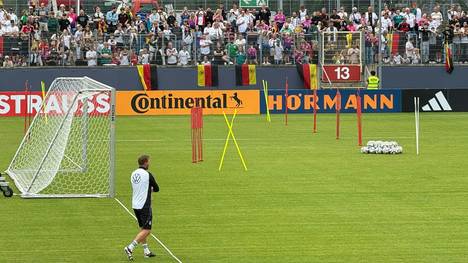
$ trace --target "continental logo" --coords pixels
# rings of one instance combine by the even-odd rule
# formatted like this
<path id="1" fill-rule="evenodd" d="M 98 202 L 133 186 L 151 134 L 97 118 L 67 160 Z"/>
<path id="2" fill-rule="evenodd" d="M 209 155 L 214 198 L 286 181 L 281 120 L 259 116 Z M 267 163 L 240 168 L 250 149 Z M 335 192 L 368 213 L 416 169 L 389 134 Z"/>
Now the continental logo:
<path id="1" fill-rule="evenodd" d="M 170 93 L 168 95 L 164 95 L 160 97 L 150 97 L 148 94 L 143 93 L 134 95 L 131 101 L 131 106 L 134 112 L 142 114 L 148 112 L 149 110 L 160 109 L 190 109 L 194 107 L 200 107 L 209 109 L 214 108 L 222 109 L 223 108 L 228 108 L 228 95 L 223 93 L 220 97 L 216 97 L 209 95 L 205 97 L 186 97 L 188 98 L 180 97 L 174 97 L 174 95 Z"/>
<path id="2" fill-rule="evenodd" d="M 239 91 L 229 91 L 150 91 L 146 93 L 142 92 L 128 91 L 123 91 L 117 92 L 117 115 L 166 115 L 189 114 L 192 107 L 202 107 L 204 110 L 204 114 L 213 114 L 232 113 L 236 108 L 239 114 L 257 114 L 260 112 L 259 107 L 259 90 Z"/>

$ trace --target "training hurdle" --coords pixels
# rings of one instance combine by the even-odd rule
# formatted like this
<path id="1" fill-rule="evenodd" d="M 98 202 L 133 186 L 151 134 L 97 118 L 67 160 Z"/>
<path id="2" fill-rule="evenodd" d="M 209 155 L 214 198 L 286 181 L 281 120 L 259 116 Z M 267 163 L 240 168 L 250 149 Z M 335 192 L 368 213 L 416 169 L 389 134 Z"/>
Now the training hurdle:
<path id="1" fill-rule="evenodd" d="M 196 163 L 204 161 L 203 160 L 203 109 L 200 107 L 196 107 L 191 109 L 191 127 L 192 155 L 192 163 Z"/>

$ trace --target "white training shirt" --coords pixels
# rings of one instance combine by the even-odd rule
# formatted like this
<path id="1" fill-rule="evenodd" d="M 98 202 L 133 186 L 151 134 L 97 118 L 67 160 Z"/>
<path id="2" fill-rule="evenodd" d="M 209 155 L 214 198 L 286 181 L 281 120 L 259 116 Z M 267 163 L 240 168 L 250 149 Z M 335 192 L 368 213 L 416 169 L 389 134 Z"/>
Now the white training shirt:
<path id="1" fill-rule="evenodd" d="M 132 208 L 135 209 L 142 209 L 147 200 L 148 195 L 149 181 L 149 173 L 145 170 L 141 168 L 138 168 L 132 173 L 131 178 L 131 182 L 133 191 L 132 202 Z"/>

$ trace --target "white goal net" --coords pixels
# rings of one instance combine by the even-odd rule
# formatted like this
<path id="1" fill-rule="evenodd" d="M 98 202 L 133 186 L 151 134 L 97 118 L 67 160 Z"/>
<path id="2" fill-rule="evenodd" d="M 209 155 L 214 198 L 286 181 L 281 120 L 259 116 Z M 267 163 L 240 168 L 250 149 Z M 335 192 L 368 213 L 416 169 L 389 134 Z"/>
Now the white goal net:
<path id="1" fill-rule="evenodd" d="M 58 78 L 52 84 L 43 102 L 41 110 L 37 112 L 14 157 L 6 172 L 12 178 L 24 197 L 112 197 L 114 193 L 114 159 L 115 89 L 86 77 L 81 78 Z"/>

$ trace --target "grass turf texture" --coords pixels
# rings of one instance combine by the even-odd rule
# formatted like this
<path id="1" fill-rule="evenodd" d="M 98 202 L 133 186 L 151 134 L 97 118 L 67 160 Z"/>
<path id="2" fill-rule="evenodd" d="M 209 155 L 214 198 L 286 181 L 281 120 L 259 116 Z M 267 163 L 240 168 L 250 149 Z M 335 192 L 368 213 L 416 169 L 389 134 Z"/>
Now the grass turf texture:
<path id="1" fill-rule="evenodd" d="M 404 148 L 404 155 L 362 155 L 357 146 L 355 115 L 342 114 L 342 140 L 335 140 L 335 115 L 319 114 L 318 134 L 312 134 L 312 115 L 290 115 L 289 127 L 284 127 L 282 115 L 273 115 L 271 124 L 266 123 L 265 116 L 237 116 L 234 131 L 247 162 L 249 171 L 245 173 L 231 141 L 222 173 L 217 170 L 225 139 L 228 131 L 222 116 L 205 116 L 205 161 L 200 164 L 191 164 L 189 116 L 171 117 L 120 117 L 117 121 L 117 196 L 129 208 L 131 204 L 129 174 L 135 167 L 137 155 L 147 153 L 153 157 L 151 167 L 162 190 L 154 195 L 155 233 L 183 262 L 465 262 L 468 257 L 468 198 L 467 183 L 468 113 L 422 113 L 421 118 L 421 156 L 415 156 L 413 114 L 364 114 L 364 141 L 375 139 L 397 140 Z M 137 227 L 132 218 L 113 199 L 91 199 L 25 200 L 15 197 L 10 199 L 0 198 L 2 262 L 127 262 L 122 249 L 136 233 Z M 3 140 L 0 156 L 1 167 L 6 168 L 20 142 L 22 131 L 22 118 L 1 118 L 0 136 Z M 148 243 L 159 256 L 154 260 L 143 259 L 141 246 L 135 251 L 136 262 L 174 262 L 152 238 Z"/>

